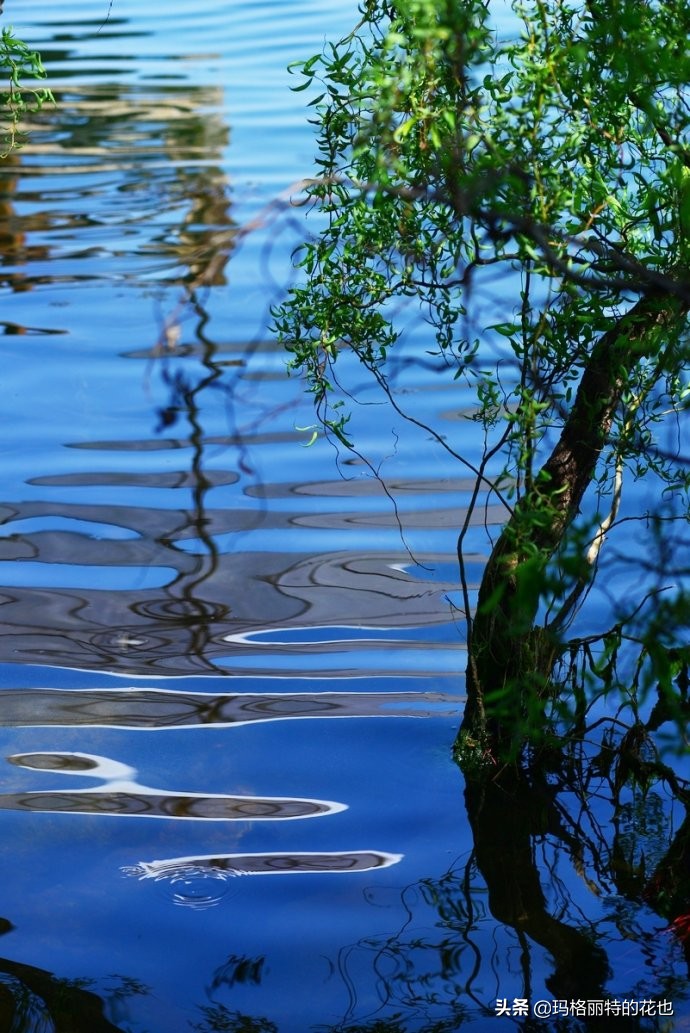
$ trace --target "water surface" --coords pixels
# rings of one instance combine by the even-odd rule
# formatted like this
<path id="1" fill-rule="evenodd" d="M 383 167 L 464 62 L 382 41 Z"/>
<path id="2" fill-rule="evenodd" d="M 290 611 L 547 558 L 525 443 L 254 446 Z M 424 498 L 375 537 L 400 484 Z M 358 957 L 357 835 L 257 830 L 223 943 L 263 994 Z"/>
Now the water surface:
<path id="1" fill-rule="evenodd" d="M 269 335 L 269 310 L 293 275 L 289 253 L 305 232 L 303 211 L 288 205 L 298 180 L 311 172 L 312 143 L 303 94 L 291 93 L 287 65 L 352 26 L 357 12 L 344 0 L 269 0 L 263 3 L 113 1 L 6 0 L 4 18 L 43 53 L 58 104 L 35 120 L 25 149 L 6 160 L 0 178 L 2 230 L 3 489 L 0 501 L 0 676 L 2 688 L 2 988 L 28 987 L 27 1028 L 46 1029 L 60 989 L 78 1029 L 163 1033 L 191 1030 L 480 1030 L 493 1021 L 496 1000 L 524 995 L 526 945 L 494 919 L 474 861 L 461 781 L 449 754 L 462 707 L 464 644 L 455 555 L 457 530 L 473 481 L 424 431 L 405 426 L 360 384 L 359 440 L 372 465 L 313 436 L 312 404 Z M 687 976 L 681 949 L 653 913 L 628 912 L 614 885 L 603 897 L 594 871 L 559 882 L 557 844 L 544 835 L 541 849 L 553 908 L 582 915 L 610 949 L 612 993 L 668 992 L 682 1012 Z M 456 385 L 443 388 L 429 363 L 409 360 L 395 375 L 420 417 L 456 435 L 469 400 Z M 549 952 L 533 944 L 529 966 L 536 992 L 549 997 Z M 488 544 L 482 527 L 469 534 L 469 570 L 478 579 Z M 421 323 L 410 328 L 410 348 L 425 340 Z"/>

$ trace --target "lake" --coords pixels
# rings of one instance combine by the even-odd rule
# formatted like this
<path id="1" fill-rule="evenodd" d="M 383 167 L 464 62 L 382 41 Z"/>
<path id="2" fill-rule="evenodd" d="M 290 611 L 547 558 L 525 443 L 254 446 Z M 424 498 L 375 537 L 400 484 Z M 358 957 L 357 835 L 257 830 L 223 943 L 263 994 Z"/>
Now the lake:
<path id="1" fill-rule="evenodd" d="M 313 165 L 309 110 L 286 66 L 354 27 L 357 6 L 344 0 L 278 0 L 155 4 L 139 0 L 7 0 L 2 18 L 43 55 L 57 103 L 34 120 L 26 146 L 4 161 L 1 171 L 3 472 L 0 531 L 2 814 L 0 1033 L 225 1031 L 240 1033 L 438 1033 L 528 1027 L 520 1009 L 497 1017 L 497 1000 L 556 999 L 553 939 L 526 936 L 502 920 L 480 870 L 452 745 L 462 713 L 465 649 L 456 555 L 457 528 L 474 482 L 423 430 L 404 423 L 356 378 L 361 455 L 339 452 L 315 430 L 311 399 L 269 333 L 270 311 L 292 280 L 291 252 L 305 234 L 305 211 L 289 203 Z M 682 945 L 655 911 L 636 904 L 614 878 L 594 821 L 581 817 L 579 849 L 569 856 L 556 829 L 546 827 L 533 841 L 546 904 L 556 922 L 606 950 L 611 999 L 672 1001 L 674 1017 L 626 1019 L 625 1029 L 688 1029 L 688 971 Z M 410 328 L 408 362 L 401 362 L 396 382 L 421 420 L 460 434 L 471 398 L 420 360 L 427 330 L 422 322 Z M 616 843 L 631 856 L 659 854 L 660 832 L 674 805 L 661 794 L 631 800 Z M 490 547 L 482 525 L 468 536 L 468 569 L 477 580 Z M 581 1028 L 555 1013 L 538 1028 Z"/>

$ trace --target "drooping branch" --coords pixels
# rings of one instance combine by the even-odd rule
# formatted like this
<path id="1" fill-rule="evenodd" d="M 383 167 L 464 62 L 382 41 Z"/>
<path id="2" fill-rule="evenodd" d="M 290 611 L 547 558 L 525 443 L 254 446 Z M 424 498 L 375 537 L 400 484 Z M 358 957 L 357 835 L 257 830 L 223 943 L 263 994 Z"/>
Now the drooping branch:
<path id="1" fill-rule="evenodd" d="M 515 170 L 497 170 L 488 182 L 481 180 L 470 189 L 455 188 L 451 190 L 430 185 L 416 185 L 361 181 L 340 175 L 333 175 L 302 179 L 289 186 L 270 206 L 298 207 L 309 202 L 330 187 L 345 187 L 360 195 L 388 195 L 414 204 L 425 203 L 438 204 L 451 210 L 459 223 L 468 218 L 478 227 L 483 227 L 491 240 L 502 240 L 518 236 L 530 241 L 538 250 L 551 273 L 574 285 L 593 291 L 642 293 L 655 290 L 673 296 L 690 305 L 690 288 L 686 280 L 646 265 L 620 246 L 599 239 L 591 233 L 571 234 L 537 220 L 530 215 L 516 210 L 507 211 L 482 204 L 478 199 L 490 182 L 498 181 L 509 173 L 514 176 L 519 175 Z M 300 193 L 307 194 L 303 201 L 293 200 Z M 574 259 L 575 252 L 582 257 Z"/>

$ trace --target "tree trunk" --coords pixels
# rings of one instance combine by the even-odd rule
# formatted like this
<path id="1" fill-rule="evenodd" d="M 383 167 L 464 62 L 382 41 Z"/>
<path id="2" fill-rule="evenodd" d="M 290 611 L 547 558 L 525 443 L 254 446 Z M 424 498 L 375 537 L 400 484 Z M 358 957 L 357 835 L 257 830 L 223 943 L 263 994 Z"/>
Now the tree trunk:
<path id="1" fill-rule="evenodd" d="M 539 722 L 542 696 L 559 653 L 559 644 L 544 628 L 534 628 L 539 602 L 539 591 L 548 562 L 561 545 L 593 477 L 623 393 L 637 364 L 662 352 L 670 336 L 677 338 L 688 310 L 688 303 L 657 291 L 644 296 L 597 341 L 586 364 L 576 396 L 558 442 L 496 542 L 484 572 L 468 640 L 467 703 L 458 745 L 501 757 L 514 752 L 529 735 L 530 723 Z"/>

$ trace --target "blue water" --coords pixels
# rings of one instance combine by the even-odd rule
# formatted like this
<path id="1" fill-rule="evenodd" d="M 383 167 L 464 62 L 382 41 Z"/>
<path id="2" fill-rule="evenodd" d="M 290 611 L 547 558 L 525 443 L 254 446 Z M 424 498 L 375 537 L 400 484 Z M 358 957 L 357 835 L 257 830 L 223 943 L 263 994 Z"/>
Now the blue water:
<path id="1" fill-rule="evenodd" d="M 2 319 L 3 489 L 0 507 L 1 854 L 0 913 L 12 926 L 1 941 L 0 987 L 29 987 L 27 1019 L 10 1033 L 52 1029 L 50 987 L 90 990 L 101 998 L 108 1021 L 126 1033 L 203 1031 L 441 1030 L 494 1028 L 495 999 L 524 995 L 524 960 L 516 933 L 493 919 L 472 852 L 461 777 L 450 752 L 462 710 L 465 648 L 455 555 L 458 522 L 473 485 L 468 469 L 387 410 L 351 369 L 360 401 L 358 441 L 375 469 L 316 437 L 311 401 L 268 332 L 270 308 L 293 276 L 289 253 L 305 232 L 303 211 L 285 206 L 292 186 L 311 171 L 312 140 L 303 93 L 291 93 L 287 65 L 354 26 L 355 7 L 344 0 L 170 3 L 92 0 L 6 0 L 3 19 L 42 51 L 58 103 L 34 120 L 26 146 L 2 167 Z M 610 951 L 612 994 L 671 991 L 678 1015 L 687 1013 L 683 954 L 656 914 L 626 909 L 588 854 L 581 879 L 546 835 L 539 848 L 547 895 L 558 913 L 595 930 Z M 452 436 L 471 398 L 412 361 L 397 376 L 415 412 Z M 476 586 L 489 545 L 480 522 L 468 535 L 467 565 Z M 535 997 L 548 996 L 548 953 L 532 944 L 530 962 Z M 209 816 L 238 798 L 254 800 L 253 818 Z M 73 1030 L 95 1030 L 78 993 L 71 999 Z M 323 808 L 303 820 L 289 811 L 306 800 Z M 427 331 L 417 324 L 410 331 L 411 352 Z M 261 817 L 277 798 L 284 810 Z"/>

